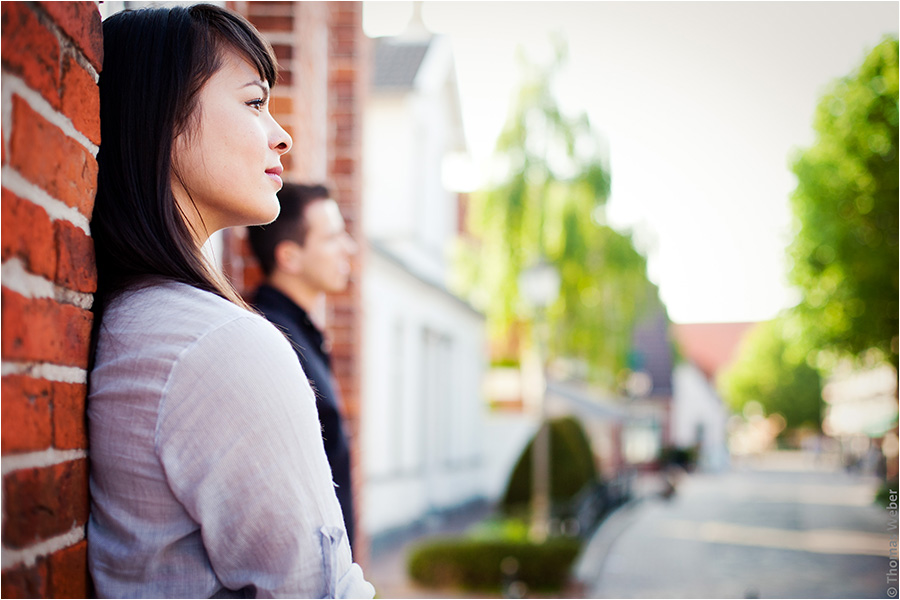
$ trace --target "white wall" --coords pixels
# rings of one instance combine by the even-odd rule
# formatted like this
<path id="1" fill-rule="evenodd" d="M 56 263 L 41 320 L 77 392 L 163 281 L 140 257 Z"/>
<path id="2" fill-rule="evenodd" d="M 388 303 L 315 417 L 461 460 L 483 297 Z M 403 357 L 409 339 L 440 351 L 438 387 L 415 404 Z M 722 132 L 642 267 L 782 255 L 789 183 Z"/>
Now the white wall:
<path id="1" fill-rule="evenodd" d="M 431 512 L 451 508 L 486 495 L 484 460 L 484 406 L 481 394 L 481 383 L 486 363 L 483 317 L 443 291 L 420 280 L 376 251 L 371 251 L 363 279 L 363 301 L 365 309 L 362 438 L 362 460 L 365 476 L 362 516 L 363 528 L 371 535 L 413 522 Z"/>
<path id="2" fill-rule="evenodd" d="M 366 199 L 363 205 L 363 226 L 367 237 L 386 245 L 435 279 L 443 282 L 447 274 L 447 246 L 457 233 L 456 194 L 444 188 L 443 167 L 447 156 L 461 150 L 461 131 L 455 85 L 452 79 L 452 58 L 448 44 L 436 38 L 426 54 L 414 88 L 402 91 L 373 90 L 367 103 L 363 142 L 365 159 L 363 169 Z"/>
<path id="3" fill-rule="evenodd" d="M 728 412 L 715 390 L 700 370 L 692 364 L 684 362 L 676 366 L 673 372 L 673 406 L 671 420 L 672 442 L 679 447 L 690 447 L 700 443 L 701 453 L 699 459 L 700 467 L 707 470 L 720 470 L 728 465 L 726 426 Z"/>

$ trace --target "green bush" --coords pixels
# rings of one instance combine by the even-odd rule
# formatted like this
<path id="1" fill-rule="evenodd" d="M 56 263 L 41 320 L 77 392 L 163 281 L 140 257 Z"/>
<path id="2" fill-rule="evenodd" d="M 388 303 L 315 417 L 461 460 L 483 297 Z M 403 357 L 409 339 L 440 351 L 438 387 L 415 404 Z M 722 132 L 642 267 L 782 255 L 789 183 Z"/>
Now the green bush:
<path id="1" fill-rule="evenodd" d="M 465 537 L 433 539 L 413 549 L 408 560 L 408 573 L 413 580 L 427 587 L 453 587 L 472 590 L 485 590 L 496 591 L 502 588 L 505 579 L 500 564 L 507 558 L 515 558 L 519 567 L 515 579 L 524 583 L 531 589 L 548 591 L 559 590 L 565 583 L 572 565 L 580 549 L 580 542 L 577 538 L 555 537 L 537 545 L 526 541 L 482 540 Z"/>
<path id="2" fill-rule="evenodd" d="M 573 416 L 549 420 L 551 456 L 550 466 L 551 482 L 551 498 L 553 502 L 569 502 L 588 484 L 596 483 L 598 475 L 591 446 L 580 423 Z M 506 514 L 514 514 L 526 508 L 530 502 L 532 491 L 532 458 L 534 439 L 532 439 L 523 451 L 513 470 L 500 506 Z"/>
<path id="3" fill-rule="evenodd" d="M 891 493 L 896 493 L 898 489 L 898 478 L 895 477 L 891 480 L 884 482 L 879 488 L 876 493 L 875 502 L 886 508 L 890 502 L 890 497 Z"/>

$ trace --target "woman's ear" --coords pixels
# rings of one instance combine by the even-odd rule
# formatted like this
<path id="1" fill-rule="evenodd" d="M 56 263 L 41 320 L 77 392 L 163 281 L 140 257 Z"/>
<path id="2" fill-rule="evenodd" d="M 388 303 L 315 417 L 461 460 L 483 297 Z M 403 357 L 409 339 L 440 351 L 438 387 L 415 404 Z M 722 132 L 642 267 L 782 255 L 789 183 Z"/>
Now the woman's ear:
<path id="1" fill-rule="evenodd" d="M 291 240 L 282 240 L 274 249 L 275 268 L 286 273 L 293 274 L 299 274 L 303 269 L 303 248 L 297 243 Z"/>

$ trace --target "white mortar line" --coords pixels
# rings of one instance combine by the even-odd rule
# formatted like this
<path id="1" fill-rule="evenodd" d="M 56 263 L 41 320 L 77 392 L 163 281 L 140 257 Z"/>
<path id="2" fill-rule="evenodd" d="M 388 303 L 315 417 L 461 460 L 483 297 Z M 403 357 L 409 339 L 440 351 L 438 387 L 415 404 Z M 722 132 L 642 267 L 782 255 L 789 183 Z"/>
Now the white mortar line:
<path id="1" fill-rule="evenodd" d="M 88 310 L 93 306 L 93 294 L 79 292 L 59 286 L 43 277 L 27 272 L 20 258 L 12 258 L 2 264 L 0 271 L 0 279 L 5 287 L 30 298 L 47 298 Z"/>
<path id="2" fill-rule="evenodd" d="M 52 220 L 63 220 L 69 222 L 83 230 L 86 234 L 90 236 L 89 219 L 79 211 L 54 198 L 38 186 L 29 181 L 8 164 L 3 166 L 0 172 L 3 186 L 24 199 L 28 200 L 45 209 Z"/>
<path id="3" fill-rule="evenodd" d="M 72 546 L 85 538 L 85 526 L 77 526 L 66 533 L 43 541 L 23 549 L 10 549 L 4 546 L 2 550 L 2 568 L 5 569 L 22 564 L 27 567 L 33 566 L 38 558 L 47 556 L 59 550 Z"/>
<path id="4" fill-rule="evenodd" d="M 84 458 L 88 455 L 86 450 L 61 450 L 53 448 L 40 451 L 20 454 L 8 454 L 0 458 L 1 471 L 3 476 L 18 470 L 46 467 Z"/>
<path id="5" fill-rule="evenodd" d="M 4 101 L 8 100 L 5 94 L 10 94 L 9 100 L 11 105 L 12 94 L 16 94 L 24 100 L 37 112 L 48 121 L 59 128 L 68 136 L 75 140 L 84 147 L 96 158 L 99 148 L 74 126 L 71 120 L 51 106 L 49 102 L 38 92 L 30 88 L 21 78 L 3 71 L 2 84 L 4 91 Z"/>
<path id="6" fill-rule="evenodd" d="M 14 375 L 22 375 L 55 382 L 81 384 L 85 384 L 87 380 L 87 370 L 82 368 L 44 363 L 35 363 L 4 361 L 0 370 L 1 376 Z"/>

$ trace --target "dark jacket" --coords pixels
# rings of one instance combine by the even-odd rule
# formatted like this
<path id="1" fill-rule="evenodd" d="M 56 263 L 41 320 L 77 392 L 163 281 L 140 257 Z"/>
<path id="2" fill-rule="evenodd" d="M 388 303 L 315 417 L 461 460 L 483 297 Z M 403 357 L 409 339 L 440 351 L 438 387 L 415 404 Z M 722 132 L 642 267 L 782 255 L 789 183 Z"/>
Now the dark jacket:
<path id="1" fill-rule="evenodd" d="M 319 417 L 322 427 L 324 446 L 336 486 L 336 493 L 342 510 L 351 548 L 354 541 L 354 523 L 349 446 L 342 419 L 340 394 L 332 373 L 330 356 L 323 346 L 324 340 L 323 334 L 311 321 L 305 310 L 275 288 L 264 284 L 257 290 L 253 304 L 271 322 L 284 332 L 294 348 L 315 394 Z"/>

